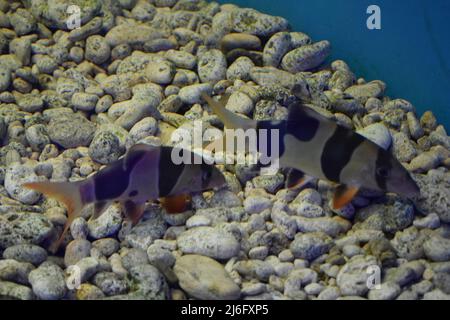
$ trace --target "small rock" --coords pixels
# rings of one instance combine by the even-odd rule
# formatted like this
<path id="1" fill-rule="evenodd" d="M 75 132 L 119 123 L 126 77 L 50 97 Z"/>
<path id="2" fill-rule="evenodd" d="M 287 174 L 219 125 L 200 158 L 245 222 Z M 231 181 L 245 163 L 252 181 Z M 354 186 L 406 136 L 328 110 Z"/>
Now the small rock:
<path id="1" fill-rule="evenodd" d="M 352 85 L 343 92 L 357 99 L 360 103 L 364 104 L 371 98 L 378 98 L 382 96 L 384 92 L 386 86 L 383 82 L 379 81 L 374 81 L 364 84 Z"/>
<path id="2" fill-rule="evenodd" d="M 315 68 L 322 64 L 329 55 L 331 51 L 331 46 L 329 42 L 325 40 L 309 45 L 305 45 L 291 51 L 284 56 L 281 63 L 281 67 L 285 70 L 293 73 L 305 71 Z"/>
<path id="3" fill-rule="evenodd" d="M 199 227 L 190 229 L 182 233 L 178 236 L 177 243 L 180 250 L 186 254 L 199 254 L 211 257 L 217 259 L 226 260 L 237 255 L 239 252 L 240 246 L 236 239 L 229 233 L 217 228 L 209 227 Z"/>
<path id="4" fill-rule="evenodd" d="M 79 114 L 78 113 L 62 112 L 56 116 L 50 116 L 50 121 L 47 127 L 49 136 L 52 142 L 56 143 L 67 149 L 70 148 L 75 148 L 79 146 L 88 146 L 94 136 L 95 130 L 95 125 Z"/>
<path id="5" fill-rule="evenodd" d="M 158 84 L 166 85 L 171 83 L 175 75 L 176 71 L 174 64 L 168 61 L 164 61 L 162 62 L 150 62 L 147 66 L 145 70 L 145 74 L 148 80 Z"/>
<path id="6" fill-rule="evenodd" d="M 367 281 L 371 273 L 367 272 L 368 268 L 374 267 L 378 267 L 378 262 L 374 257 L 370 256 L 356 256 L 352 258 L 342 267 L 337 276 L 337 284 L 342 294 L 346 296 L 362 296 L 366 294 L 368 290 Z"/>
<path id="7" fill-rule="evenodd" d="M 25 262 L 21 262 L 11 259 L 7 259 L 3 260 L 0 260 L 0 280 L 11 281 L 16 282 L 22 284 L 28 284 L 28 279 L 29 273 L 35 268 L 32 264 Z"/>
<path id="8" fill-rule="evenodd" d="M 243 56 L 238 58 L 229 66 L 227 70 L 226 77 L 229 80 L 237 80 L 237 79 L 241 80 L 246 81 L 250 80 L 250 73 L 251 69 L 255 66 L 254 62 L 249 58 L 245 56 Z"/>
<path id="9" fill-rule="evenodd" d="M 91 244 L 90 242 L 84 239 L 78 239 L 71 241 L 67 246 L 65 252 L 64 260 L 66 267 L 76 264 L 78 261 L 86 257 L 90 256 Z"/>
<path id="10" fill-rule="evenodd" d="M 130 270 L 130 274 L 132 278 L 134 283 L 136 283 L 137 290 L 134 292 L 143 296 L 145 300 L 163 300 L 167 298 L 168 287 L 165 279 L 163 275 L 159 270 L 151 265 L 141 265 L 134 267 Z"/>
<path id="11" fill-rule="evenodd" d="M 119 158 L 123 154 L 124 150 L 121 148 L 119 139 L 114 133 L 107 131 L 101 131 L 95 135 L 89 147 L 89 156 L 95 161 L 102 164 L 107 164 L 111 163 Z"/>
<path id="12" fill-rule="evenodd" d="M 440 221 L 439 217 L 436 213 L 432 213 L 421 219 L 418 219 L 414 220 L 413 225 L 418 228 L 431 229 L 436 229 L 440 227 Z"/>
<path id="13" fill-rule="evenodd" d="M 204 53 L 199 57 L 198 66 L 198 74 L 201 81 L 205 83 L 208 82 L 213 84 L 221 80 L 226 78 L 227 63 L 224 55 L 221 51 L 216 49 L 212 49 Z"/>
<path id="14" fill-rule="evenodd" d="M 50 263 L 48 264 L 42 265 L 38 268 L 30 272 L 29 276 L 29 280 L 32 286 L 33 291 L 36 295 L 38 297 L 43 300 L 57 300 L 63 298 L 66 293 L 66 286 L 63 272 L 57 265 Z"/>
<path id="15" fill-rule="evenodd" d="M 410 162 L 417 154 L 417 152 L 414 146 L 411 142 L 407 136 L 407 135 L 402 132 L 398 132 L 393 135 L 393 153 L 397 159 L 401 162 Z"/>
<path id="16" fill-rule="evenodd" d="M 125 280 L 121 279 L 119 276 L 114 273 L 110 272 L 100 272 L 94 276 L 92 281 L 104 294 L 108 296 L 112 296 L 126 293 L 128 289 L 128 286 Z"/>
<path id="17" fill-rule="evenodd" d="M 288 29 L 288 21 L 281 17 L 277 17 L 261 13 L 253 9 L 239 8 L 231 12 L 232 23 L 234 31 L 244 33 L 252 34 L 261 37 L 269 37 L 273 34 L 278 32 L 283 31 Z"/>
<path id="18" fill-rule="evenodd" d="M 191 296 L 198 299 L 227 300 L 235 300 L 239 298 L 240 294 L 240 290 L 230 277 L 221 264 L 210 258 L 197 255 L 186 255 L 178 258 L 174 267 L 174 271 L 178 278 L 180 287 Z"/>
<path id="19" fill-rule="evenodd" d="M 95 241 L 92 243 L 92 247 L 97 249 L 103 256 L 108 257 L 119 250 L 120 246 L 120 244 L 116 239 L 112 238 L 103 238 L 105 239 L 100 239 Z"/>
<path id="20" fill-rule="evenodd" d="M 112 204 L 114 205 L 109 206 L 101 216 L 94 220 L 92 219 L 88 221 L 89 234 L 92 238 L 97 239 L 103 238 L 114 235 L 120 228 L 122 223 L 122 210 L 121 206 L 117 204 Z"/>
<path id="21" fill-rule="evenodd" d="M 212 90 L 212 86 L 208 83 L 203 83 L 205 84 L 195 84 L 184 87 L 180 90 L 179 95 L 179 96 L 182 101 L 183 102 L 187 104 L 193 104 L 202 102 L 201 95 L 201 93 L 210 94 L 211 94 Z"/>
<path id="22" fill-rule="evenodd" d="M 26 188 L 22 187 L 23 184 L 27 182 L 34 182 L 38 181 L 38 178 L 31 166 L 23 165 L 17 162 L 12 164 L 7 168 L 4 180 L 4 185 L 6 190 L 11 197 L 23 203 L 28 204 L 33 204 L 37 202 L 40 197 L 40 193 Z"/>
<path id="23" fill-rule="evenodd" d="M 93 94 L 78 92 L 80 93 L 75 93 L 72 97 L 71 101 L 72 105 L 75 110 L 89 111 L 93 111 L 96 107 L 97 103 L 99 99 L 97 95 Z"/>
<path id="24" fill-rule="evenodd" d="M 104 298 L 104 294 L 97 286 L 90 284 L 86 283 L 82 283 L 76 292 L 76 299 L 79 300 L 100 300 Z"/>
<path id="25" fill-rule="evenodd" d="M 368 294 L 368 298 L 371 300 L 392 300 L 394 299 L 400 294 L 401 290 L 400 286 L 394 283 L 388 282 L 387 282 L 380 285 L 380 288 L 375 288 L 370 290 Z"/>
<path id="26" fill-rule="evenodd" d="M 7 248 L 3 253 L 3 259 L 13 259 L 17 261 L 26 262 L 30 263 L 34 265 L 39 265 L 47 259 L 47 253 L 45 249 L 36 245 L 28 244 L 19 244 Z"/>
<path id="27" fill-rule="evenodd" d="M 141 249 L 132 248 L 128 250 L 122 255 L 122 263 L 125 269 L 129 270 L 134 267 L 145 264 L 148 264 L 148 257 L 145 251 Z"/>
<path id="28" fill-rule="evenodd" d="M 221 49 L 226 52 L 230 51 L 234 49 L 241 48 L 251 50 L 261 50 L 261 43 L 260 39 L 256 36 L 250 34 L 242 33 L 231 33 L 224 36 L 221 40 Z"/>
<path id="29" fill-rule="evenodd" d="M 0 296 L 4 297 L 7 299 L 9 298 L 21 300 L 33 300 L 35 297 L 32 290 L 26 286 L 20 285 L 12 282 L 4 281 L 0 281 Z"/>
<path id="30" fill-rule="evenodd" d="M 273 35 L 266 44 L 264 48 L 263 55 L 263 60 L 264 66 L 271 66 L 277 68 L 279 65 L 283 57 L 287 53 L 288 53 L 291 48 L 291 34 L 287 32 L 280 32 Z"/>
<path id="31" fill-rule="evenodd" d="M 432 261 L 450 261 L 450 240 L 437 235 L 431 237 L 426 241 L 424 242 L 423 247 L 425 255 Z"/>
<path id="32" fill-rule="evenodd" d="M 332 245 L 332 239 L 324 233 L 320 232 L 315 232 L 311 233 L 301 233 L 297 234 L 294 240 L 290 245 L 290 249 L 294 256 L 294 257 L 303 259 L 312 260 L 320 256 L 329 251 Z"/>

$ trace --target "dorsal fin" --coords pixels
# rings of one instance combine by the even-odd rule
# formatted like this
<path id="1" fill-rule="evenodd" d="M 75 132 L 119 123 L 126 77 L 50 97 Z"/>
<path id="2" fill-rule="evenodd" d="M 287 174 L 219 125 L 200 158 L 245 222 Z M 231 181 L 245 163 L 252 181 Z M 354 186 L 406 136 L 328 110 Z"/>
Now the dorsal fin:
<path id="1" fill-rule="evenodd" d="M 220 119 L 228 129 L 242 129 L 246 130 L 252 128 L 252 129 L 256 128 L 256 121 L 242 117 L 227 109 L 225 107 L 222 100 L 218 101 L 215 100 L 205 93 L 202 93 L 201 96 L 206 101 L 213 111 Z M 224 99 L 227 100 L 226 96 Z"/>

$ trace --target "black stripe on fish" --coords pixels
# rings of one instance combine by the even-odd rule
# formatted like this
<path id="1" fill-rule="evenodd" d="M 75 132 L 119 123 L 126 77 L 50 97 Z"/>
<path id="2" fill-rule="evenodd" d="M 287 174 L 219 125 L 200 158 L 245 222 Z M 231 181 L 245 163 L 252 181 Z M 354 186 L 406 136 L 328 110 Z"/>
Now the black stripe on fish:
<path id="1" fill-rule="evenodd" d="M 161 147 L 159 162 L 159 196 L 161 197 L 168 196 L 178 181 L 185 167 L 184 163 L 177 165 L 173 163 L 172 156 L 172 151 L 179 152 L 179 149 L 175 148 L 175 149 L 165 147 Z M 180 152 L 187 152 L 189 151 L 183 150 Z"/>
<path id="2" fill-rule="evenodd" d="M 97 201 L 114 199 L 120 196 L 128 188 L 130 175 L 134 167 L 145 155 L 146 151 L 142 150 L 130 151 L 124 158 L 109 165 L 93 177 L 95 185 L 95 195 Z"/>
<path id="3" fill-rule="evenodd" d="M 391 156 L 387 151 L 381 148 L 379 148 L 377 157 L 376 162 L 375 178 L 378 186 L 383 190 L 386 190 L 386 180 L 387 174 L 392 170 Z"/>
<path id="4" fill-rule="evenodd" d="M 320 121 L 312 116 L 307 111 L 304 107 L 298 104 L 292 104 L 289 108 L 289 113 L 287 123 L 287 133 L 292 135 L 299 140 L 304 142 L 311 141 L 315 136 L 320 125 Z"/>
<path id="5" fill-rule="evenodd" d="M 287 132 L 286 127 L 286 121 L 273 121 L 268 120 L 264 121 L 257 121 L 257 151 L 265 153 L 266 157 L 271 157 L 273 153 L 272 151 L 274 148 L 278 149 L 278 154 L 280 158 L 285 153 L 284 137 Z M 272 130 L 279 130 L 279 140 L 275 142 L 275 144 L 273 147 L 271 137 L 273 132 Z M 266 129 L 267 133 L 266 138 L 261 141 L 260 138 L 260 133 L 259 135 L 261 129 Z M 271 164 L 263 165 L 258 162 L 259 168 L 265 167 Z"/>
<path id="6" fill-rule="evenodd" d="M 202 189 L 207 189 L 207 187 L 210 181 L 213 171 L 213 166 L 211 165 L 209 165 L 204 162 L 203 161 L 201 165 L 202 183 Z"/>
<path id="7" fill-rule="evenodd" d="M 364 138 L 358 134 L 341 126 L 338 126 L 333 134 L 327 141 L 322 151 L 321 160 L 321 168 L 326 178 L 331 181 L 338 182 L 340 181 L 340 175 L 345 166 L 348 164 L 354 152 L 360 144 L 364 143 Z"/>

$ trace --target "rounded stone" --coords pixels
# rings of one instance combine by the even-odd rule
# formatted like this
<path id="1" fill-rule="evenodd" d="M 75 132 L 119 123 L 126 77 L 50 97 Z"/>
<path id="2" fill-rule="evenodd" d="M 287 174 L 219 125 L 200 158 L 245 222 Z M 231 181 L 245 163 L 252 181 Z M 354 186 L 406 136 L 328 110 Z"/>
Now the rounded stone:
<path id="1" fill-rule="evenodd" d="M 186 255 L 177 259 L 174 267 L 174 271 L 178 278 L 180 287 L 189 295 L 197 299 L 212 300 L 237 300 L 240 296 L 240 288 L 235 284 L 222 265 L 213 259 L 204 256 L 196 255 Z"/>
<path id="2" fill-rule="evenodd" d="M 57 300 L 63 298 L 66 293 L 66 284 L 64 278 L 63 270 L 54 264 L 50 263 L 48 264 L 42 265 L 38 268 L 30 272 L 29 276 L 29 280 L 32 286 L 33 291 L 36 295 L 38 297 L 43 300 Z"/>
<path id="3" fill-rule="evenodd" d="M 178 248 L 185 254 L 198 254 L 208 256 L 217 259 L 225 260 L 238 255 L 240 248 L 239 242 L 229 233 L 220 229 L 209 227 L 197 227 L 188 230 L 180 234 L 177 239 Z"/>
<path id="4" fill-rule="evenodd" d="M 294 73 L 305 71 L 316 68 L 322 64 L 331 52 L 331 44 L 327 41 L 322 41 L 309 45 L 302 46 L 298 48 L 291 51 L 284 56 L 281 63 L 281 67 L 285 70 Z"/>
<path id="5" fill-rule="evenodd" d="M 34 265 L 39 265 L 47 259 L 47 254 L 46 250 L 39 246 L 30 244 L 19 244 L 7 248 L 3 253 L 3 259 L 13 259 L 17 261 L 26 262 L 30 263 Z"/>

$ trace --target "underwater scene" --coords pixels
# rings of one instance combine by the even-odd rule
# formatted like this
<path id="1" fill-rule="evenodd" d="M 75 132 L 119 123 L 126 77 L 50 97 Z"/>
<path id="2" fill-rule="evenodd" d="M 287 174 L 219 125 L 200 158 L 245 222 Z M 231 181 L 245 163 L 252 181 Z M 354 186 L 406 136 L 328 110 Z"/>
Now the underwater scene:
<path id="1" fill-rule="evenodd" d="M 441 31 L 450 11 L 447 1 L 395 1 L 330 1 L 93 0 L 0 0 L 0 300 L 450 300 L 450 140 L 446 130 L 450 128 L 450 81 L 448 36 Z M 204 311 L 189 307 L 185 314 L 196 315 Z M 416 27 L 406 34 L 408 17 Z M 262 304 L 255 311 L 266 314 Z"/>

